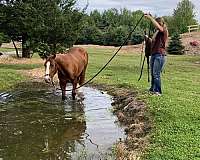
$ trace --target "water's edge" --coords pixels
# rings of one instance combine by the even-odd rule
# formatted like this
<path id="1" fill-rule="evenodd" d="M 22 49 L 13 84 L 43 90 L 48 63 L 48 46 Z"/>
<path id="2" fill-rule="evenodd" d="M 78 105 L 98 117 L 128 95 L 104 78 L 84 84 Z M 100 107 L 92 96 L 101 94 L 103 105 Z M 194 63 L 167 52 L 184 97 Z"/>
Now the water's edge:
<path id="1" fill-rule="evenodd" d="M 105 159 L 113 156 L 112 146 L 119 140 L 117 139 L 124 137 L 123 129 L 118 126 L 115 122 L 116 118 L 111 112 L 112 97 L 106 93 L 93 88 L 87 87 L 81 88 L 75 101 L 71 100 L 70 94 L 65 102 L 61 102 L 61 93 L 57 91 L 55 92 L 41 83 L 32 83 L 21 84 L 12 91 L 0 93 L 0 154 L 1 160 L 24 159 L 28 156 L 30 160 L 63 158 L 70 159 Z"/>

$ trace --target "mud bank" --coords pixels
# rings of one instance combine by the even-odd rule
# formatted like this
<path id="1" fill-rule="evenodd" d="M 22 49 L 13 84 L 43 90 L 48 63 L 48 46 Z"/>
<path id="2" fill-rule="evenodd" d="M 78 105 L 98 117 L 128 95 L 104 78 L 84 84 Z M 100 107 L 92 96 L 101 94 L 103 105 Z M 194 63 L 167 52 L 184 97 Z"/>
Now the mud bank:
<path id="1" fill-rule="evenodd" d="M 148 113 L 146 104 L 141 100 L 140 101 L 137 97 L 138 93 L 129 89 L 121 88 L 114 86 L 102 85 L 92 84 L 93 87 L 106 91 L 114 97 L 114 102 L 112 103 L 113 109 L 113 114 L 117 116 L 118 120 L 118 122 L 121 126 L 125 128 L 126 139 L 123 141 L 119 141 L 116 147 L 117 160 L 136 160 L 140 159 L 141 154 L 143 153 L 147 146 L 149 141 L 149 133 L 152 127 L 151 123 L 151 119 Z"/>

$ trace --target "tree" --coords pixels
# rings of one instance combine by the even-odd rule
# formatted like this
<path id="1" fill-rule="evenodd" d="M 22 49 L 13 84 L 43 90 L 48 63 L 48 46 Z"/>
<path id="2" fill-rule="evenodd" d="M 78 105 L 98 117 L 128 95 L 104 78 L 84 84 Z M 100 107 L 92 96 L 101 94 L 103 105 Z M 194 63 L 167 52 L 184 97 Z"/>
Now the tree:
<path id="1" fill-rule="evenodd" d="M 184 33 L 188 31 L 188 30 L 187 26 L 190 25 L 197 24 L 197 21 L 194 19 L 195 17 L 194 7 L 193 3 L 189 0 L 183 0 L 179 2 L 176 9 L 174 11 L 173 16 L 174 18 L 172 22 L 173 25 L 176 26 L 176 31 L 180 33 Z"/>
<path id="2" fill-rule="evenodd" d="M 107 30 L 108 31 L 104 33 L 103 38 L 103 43 L 104 45 L 119 46 L 124 42 L 127 37 L 128 33 L 128 27 L 123 26 L 120 26 L 116 27 L 111 27 Z"/>
<path id="3" fill-rule="evenodd" d="M 60 7 L 59 3 L 53 4 L 54 3 L 49 4 L 49 1 L 47 1 L 47 5 L 46 7 L 42 6 L 40 10 L 40 14 L 42 17 L 42 27 L 38 30 L 37 28 L 36 31 L 37 31 L 35 35 L 33 35 L 34 39 L 33 46 L 36 46 L 36 51 L 42 52 L 42 54 L 46 53 L 47 54 L 53 54 L 58 52 L 62 52 L 66 48 L 73 46 L 73 45 L 77 39 L 82 25 L 82 18 L 83 14 L 77 10 L 72 8 L 74 7 L 70 5 L 66 5 L 69 3 L 65 3 L 65 6 Z M 46 45 L 47 52 L 42 48 Z M 39 50 L 37 50 L 38 48 L 39 46 Z M 39 35 L 38 33 L 39 30 Z"/>
<path id="4" fill-rule="evenodd" d="M 79 44 L 93 44 L 100 45 L 102 44 L 101 41 L 103 33 L 102 32 L 100 29 L 93 25 L 89 26 L 91 25 L 86 25 L 88 26 L 85 26 L 82 30 L 80 35 L 76 43 Z"/>
<path id="5" fill-rule="evenodd" d="M 58 52 L 63 50 L 67 47 L 72 46 L 75 42 L 78 36 L 82 21 L 81 20 L 84 13 L 74 8 L 76 0 L 22 0 L 5 0 L 0 2 L 1 16 L 0 25 L 1 23 L 0 31 L 2 31 L 11 37 L 12 40 L 22 41 L 22 57 L 30 57 L 30 50 L 42 52 L 40 54 L 50 54 Z"/>
<path id="6" fill-rule="evenodd" d="M 2 43 L 6 43 L 10 42 L 10 40 L 8 36 L 3 33 L 0 32 L 0 45 L 1 47 Z"/>
<path id="7" fill-rule="evenodd" d="M 132 35 L 131 39 L 131 43 L 135 45 L 137 44 L 141 44 L 144 40 L 144 34 L 143 34 L 140 32 L 136 30 L 136 32 Z"/>
<path id="8" fill-rule="evenodd" d="M 111 9 L 105 10 L 102 15 L 102 18 L 103 22 L 107 27 L 112 26 L 119 26 L 116 24 L 120 24 L 117 22 L 119 21 L 118 17 L 119 19 L 119 14 L 117 9 L 113 8 Z"/>
<path id="9" fill-rule="evenodd" d="M 102 18 L 101 13 L 97 10 L 95 10 L 91 12 L 88 18 L 90 18 L 90 23 L 91 21 L 90 25 L 93 24 L 91 25 L 96 25 L 97 27 L 101 27 L 102 23 L 101 25 Z"/>
<path id="10" fill-rule="evenodd" d="M 179 33 L 175 32 L 172 36 L 170 42 L 169 41 L 169 45 L 167 49 L 167 50 L 169 54 L 180 55 L 184 54 L 184 46 L 182 45 L 181 38 Z"/>
<path id="11" fill-rule="evenodd" d="M 2 15 L 0 23 L 1 25 L 1 31 L 2 31 L 9 36 L 11 40 L 16 41 L 22 41 L 22 56 L 24 57 L 28 57 L 31 55 L 29 54 L 30 50 L 29 43 L 27 42 L 30 42 L 30 37 L 29 35 L 34 25 L 33 21 L 33 17 L 37 14 L 35 9 L 28 3 L 28 1 L 12 0 L 8 0 L 4 1 L 1 1 L 1 5 L 0 3 L 1 9 L 1 15 Z"/>
<path id="12" fill-rule="evenodd" d="M 108 9 L 101 13 L 99 11 L 95 10 L 85 17 L 84 22 L 84 26 L 77 42 L 77 44 L 87 44 L 89 43 L 103 45 L 113 45 L 117 46 L 121 45 L 131 31 L 143 14 L 143 12 L 139 10 L 137 11 L 132 12 L 126 9 L 122 9 L 119 11 L 116 9 Z M 143 19 L 138 26 L 136 30 L 130 39 L 132 43 L 136 44 L 140 43 L 143 39 L 144 33 L 144 29 L 150 28 L 149 27 L 150 22 L 148 22 L 144 19 Z"/>

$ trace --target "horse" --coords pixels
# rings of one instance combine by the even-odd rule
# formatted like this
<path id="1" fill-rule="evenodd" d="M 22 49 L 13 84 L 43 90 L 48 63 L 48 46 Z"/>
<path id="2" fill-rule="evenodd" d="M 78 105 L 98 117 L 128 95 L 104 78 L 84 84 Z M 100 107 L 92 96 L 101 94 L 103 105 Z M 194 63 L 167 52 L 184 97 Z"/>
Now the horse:
<path id="1" fill-rule="evenodd" d="M 145 35 L 144 37 L 145 45 L 145 56 L 147 57 L 151 56 L 152 48 L 152 40 L 149 36 Z"/>
<path id="2" fill-rule="evenodd" d="M 86 70 L 88 63 L 88 55 L 86 50 L 80 47 L 73 47 L 68 50 L 66 54 L 55 54 L 48 57 L 46 57 L 46 60 L 44 64 L 45 68 L 45 75 L 44 79 L 46 83 L 53 83 L 53 78 L 56 73 L 57 73 L 59 81 L 59 84 L 62 91 L 62 100 L 65 100 L 65 96 L 66 86 L 67 83 L 72 83 L 73 88 L 72 89 L 72 96 L 73 100 L 75 100 L 76 92 L 76 88 L 78 84 L 81 85 L 84 83 Z"/>
<path id="3" fill-rule="evenodd" d="M 147 35 L 146 36 L 146 32 L 145 31 L 144 42 L 144 46 L 143 50 L 144 49 L 143 51 L 145 54 L 142 64 L 142 66 L 140 76 L 138 80 L 139 82 L 141 78 L 143 73 L 143 70 L 145 59 L 147 59 L 147 64 L 148 78 L 148 82 L 150 82 L 150 78 L 149 74 L 150 66 L 149 57 L 151 56 L 152 48 L 152 43 L 153 43 L 151 38 Z"/>

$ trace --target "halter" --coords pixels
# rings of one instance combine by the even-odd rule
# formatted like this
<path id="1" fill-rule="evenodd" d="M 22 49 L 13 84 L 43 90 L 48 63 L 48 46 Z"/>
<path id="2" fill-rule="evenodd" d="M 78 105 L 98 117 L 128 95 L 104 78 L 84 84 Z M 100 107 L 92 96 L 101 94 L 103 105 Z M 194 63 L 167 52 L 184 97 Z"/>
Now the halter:
<path id="1" fill-rule="evenodd" d="M 56 89 L 54 81 L 52 79 L 51 83 L 55 89 Z M 50 74 L 46 74 L 43 76 L 49 76 L 50 78 Z"/>
<path id="2" fill-rule="evenodd" d="M 50 76 L 50 74 L 46 74 L 43 76 Z"/>

